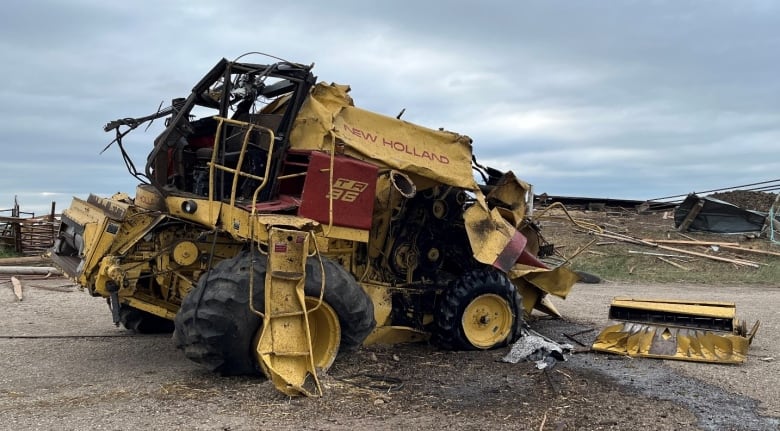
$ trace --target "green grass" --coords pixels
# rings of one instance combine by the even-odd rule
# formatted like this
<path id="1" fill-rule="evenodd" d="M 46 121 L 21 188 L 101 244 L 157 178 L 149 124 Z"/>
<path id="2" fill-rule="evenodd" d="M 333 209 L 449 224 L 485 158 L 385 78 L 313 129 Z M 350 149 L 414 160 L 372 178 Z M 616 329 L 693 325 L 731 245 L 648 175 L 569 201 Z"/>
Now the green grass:
<path id="1" fill-rule="evenodd" d="M 0 246 L 0 258 L 18 257 L 20 255 L 19 254 L 10 249 L 7 248 L 3 246 Z"/>
<path id="2" fill-rule="evenodd" d="M 572 268 L 598 275 L 603 279 L 611 281 L 706 284 L 717 285 L 751 284 L 773 286 L 780 286 L 780 257 L 755 255 L 742 257 L 760 264 L 759 268 L 753 268 L 697 257 L 689 261 L 673 260 L 679 264 L 685 266 L 688 270 L 678 268 L 653 256 L 628 253 L 628 247 L 614 246 L 614 250 L 597 250 L 606 254 L 602 255 L 583 255 L 573 259 Z"/>

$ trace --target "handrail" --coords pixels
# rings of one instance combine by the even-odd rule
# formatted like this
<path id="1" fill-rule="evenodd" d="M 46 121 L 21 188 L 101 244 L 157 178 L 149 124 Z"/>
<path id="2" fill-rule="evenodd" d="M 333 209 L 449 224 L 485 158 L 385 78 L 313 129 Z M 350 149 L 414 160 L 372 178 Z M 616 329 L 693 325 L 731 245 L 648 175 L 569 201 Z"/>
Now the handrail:
<path id="1" fill-rule="evenodd" d="M 214 175 L 216 170 L 227 172 L 233 174 L 233 180 L 231 185 L 230 202 L 230 206 L 235 206 L 239 177 L 248 178 L 261 181 L 260 185 L 254 190 L 252 201 L 252 215 L 254 215 L 257 196 L 259 192 L 268 184 L 269 171 L 274 150 L 274 146 L 276 138 L 273 130 L 267 127 L 254 124 L 247 122 L 215 116 L 214 119 L 218 121 L 217 130 L 215 136 L 211 162 L 209 164 L 209 193 L 208 197 L 209 201 L 214 201 Z M 270 141 L 265 166 L 265 171 L 261 177 L 241 170 L 245 156 L 251 133 L 255 129 L 259 129 L 268 133 L 270 137 Z M 217 163 L 221 135 L 224 124 L 234 125 L 242 128 L 246 128 L 239 153 L 239 157 L 235 168 L 231 168 L 227 166 Z"/>

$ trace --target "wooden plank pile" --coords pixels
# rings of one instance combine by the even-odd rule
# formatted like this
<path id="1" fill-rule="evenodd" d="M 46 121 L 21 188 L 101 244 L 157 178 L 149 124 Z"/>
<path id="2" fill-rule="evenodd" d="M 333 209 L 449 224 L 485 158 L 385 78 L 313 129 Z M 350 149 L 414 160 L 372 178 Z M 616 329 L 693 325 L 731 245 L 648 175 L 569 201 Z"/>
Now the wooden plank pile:
<path id="1" fill-rule="evenodd" d="M 55 212 L 55 205 L 53 202 L 51 213 L 45 216 L 37 217 L 33 214 L 25 213 L 30 217 L 23 217 L 16 204 L 12 210 L 2 210 L 11 212 L 11 216 L 0 216 L 0 246 L 18 253 L 28 256 L 40 255 L 52 247 L 59 229 L 60 221 Z"/>

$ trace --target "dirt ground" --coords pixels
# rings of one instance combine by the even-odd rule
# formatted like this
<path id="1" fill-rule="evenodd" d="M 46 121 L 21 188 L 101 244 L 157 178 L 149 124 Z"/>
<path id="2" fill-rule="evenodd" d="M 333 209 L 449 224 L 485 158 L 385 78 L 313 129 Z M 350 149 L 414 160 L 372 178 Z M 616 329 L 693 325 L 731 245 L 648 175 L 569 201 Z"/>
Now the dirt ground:
<path id="1" fill-rule="evenodd" d="M 763 321 L 746 365 L 730 366 L 630 358 L 604 354 L 577 352 L 548 372 L 537 370 L 531 362 L 512 364 L 500 361 L 509 349 L 474 352 L 443 352 L 424 344 L 389 347 L 365 347 L 353 355 L 340 358 L 322 379 L 325 395 L 320 398 L 289 398 L 277 392 L 269 382 L 251 378 L 224 378 L 207 373 L 176 350 L 169 336 L 141 336 L 113 327 L 105 302 L 81 292 L 64 279 L 38 280 L 24 280 L 24 300 L 18 301 L 7 283 L 0 282 L 0 348 L 3 370 L 0 374 L 0 426 L 4 429 L 186 429 L 209 430 L 279 429 L 392 429 L 429 430 L 447 428 L 546 430 L 604 429 L 707 430 L 775 430 L 780 426 L 780 385 L 777 305 L 780 300 L 780 290 L 767 287 L 598 284 L 578 285 L 566 301 L 555 301 L 567 320 L 540 318 L 530 323 L 534 329 L 558 341 L 570 341 L 562 335 L 592 330 L 574 337 L 587 346 L 605 324 L 609 301 L 614 295 L 702 298 L 735 301 L 741 318 Z"/>

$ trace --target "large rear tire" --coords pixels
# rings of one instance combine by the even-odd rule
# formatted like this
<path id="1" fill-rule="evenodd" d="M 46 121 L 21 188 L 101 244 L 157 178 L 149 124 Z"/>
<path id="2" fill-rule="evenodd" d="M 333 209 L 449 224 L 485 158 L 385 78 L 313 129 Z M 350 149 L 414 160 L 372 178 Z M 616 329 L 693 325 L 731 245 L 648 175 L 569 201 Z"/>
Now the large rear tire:
<path id="1" fill-rule="evenodd" d="M 249 252 L 244 252 L 234 258 L 223 261 L 201 278 L 197 286 L 184 300 L 175 320 L 174 340 L 177 347 L 183 349 L 186 357 L 224 375 L 260 374 L 261 370 L 254 354 L 255 338 L 262 326 L 262 319 L 249 309 L 249 272 L 251 267 L 254 272 L 253 307 L 260 311 L 264 311 L 265 278 L 267 257 L 255 253 L 254 265 Z M 373 305 L 368 296 L 344 268 L 332 261 L 323 258 L 326 286 L 323 301 L 337 314 L 341 332 L 339 353 L 353 350 L 359 347 L 374 327 Z M 322 271 L 318 259 L 310 257 L 307 261 L 307 276 L 305 284 L 306 297 L 319 298 L 322 279 Z M 331 333 L 323 333 L 321 337 L 331 337 Z"/>
<path id="2" fill-rule="evenodd" d="M 516 288 L 503 273 L 489 268 L 467 272 L 453 282 L 440 298 L 435 314 L 435 327 L 432 340 L 439 347 L 449 350 L 477 350 L 497 348 L 516 341 L 521 334 L 520 329 L 523 323 L 521 298 Z"/>

